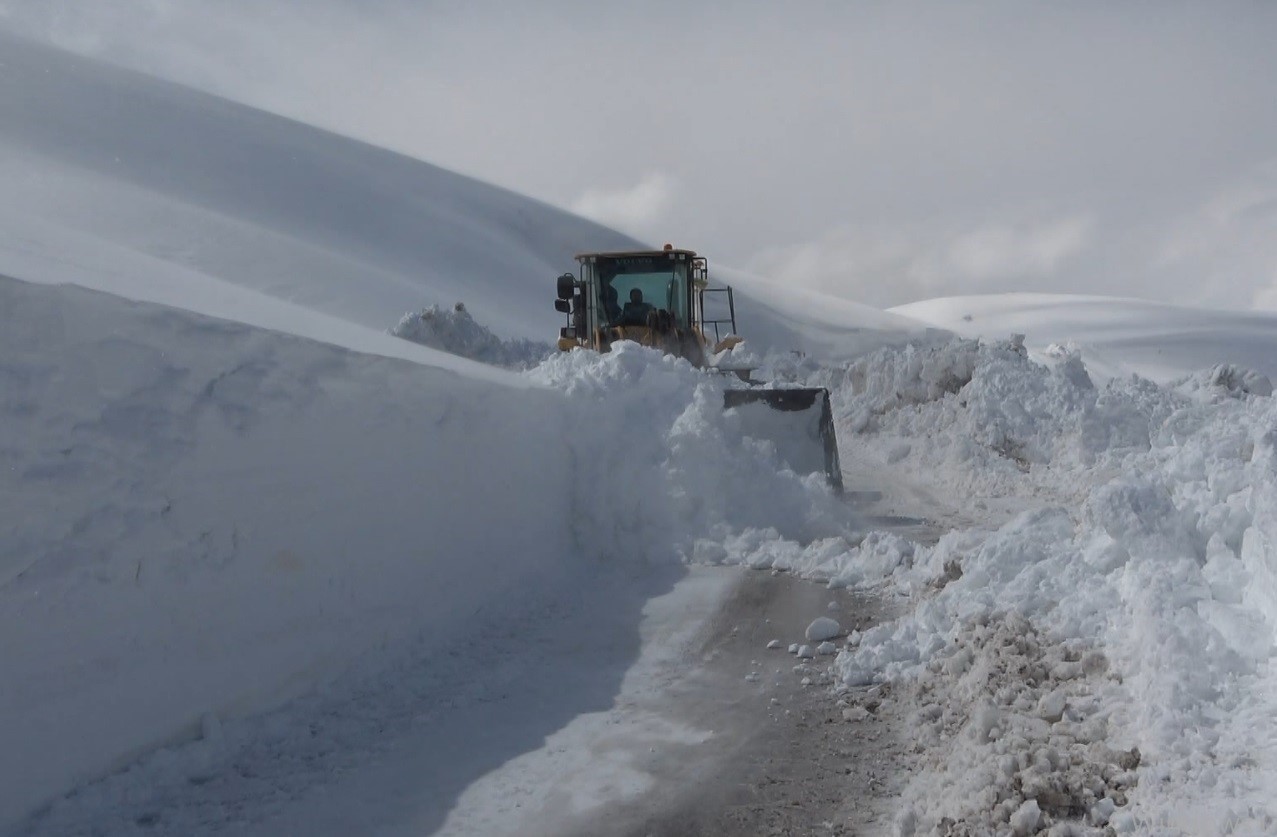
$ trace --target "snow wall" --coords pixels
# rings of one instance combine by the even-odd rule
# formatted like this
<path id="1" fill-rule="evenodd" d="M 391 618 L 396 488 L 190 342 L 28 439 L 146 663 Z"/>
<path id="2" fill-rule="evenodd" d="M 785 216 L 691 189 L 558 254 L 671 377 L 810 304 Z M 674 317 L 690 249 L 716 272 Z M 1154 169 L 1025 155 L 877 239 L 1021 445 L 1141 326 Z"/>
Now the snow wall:
<path id="1" fill-rule="evenodd" d="M 455 373 L 348 353 L 339 349 L 71 289 L 49 289 L 1 282 L 6 327 L 0 331 L 5 478 L 0 485 L 7 520 L 0 534 L 0 639 L 6 674 L 0 684 L 1 822 L 168 739 L 192 734 L 203 714 L 253 711 L 309 686 L 382 639 L 416 626 L 448 634 L 459 612 L 476 611 L 495 598 L 533 589 L 577 554 L 571 532 L 570 456 L 559 433 L 563 409 L 553 393 L 482 384 Z"/>
<path id="2" fill-rule="evenodd" d="M 487 370 L 472 377 L 455 357 L 445 369 L 354 353 L 324 344 L 69 287 L 37 286 L 0 278 L 0 457 L 0 502 L 7 511 L 0 534 L 0 759 L 0 824 L 13 822 L 43 803 L 168 741 L 196 736 L 203 718 L 260 711 L 335 675 L 368 651 L 414 636 L 443 644 L 480 635 L 485 621 L 568 590 L 583 596 L 582 581 L 599 565 L 671 566 L 698 532 L 760 521 L 793 538 L 820 528 L 821 503 L 833 503 L 818 476 L 804 479 L 777 467 L 767 447 L 735 434 L 717 389 L 688 365 L 635 346 L 605 356 L 560 355 L 527 377 Z"/>

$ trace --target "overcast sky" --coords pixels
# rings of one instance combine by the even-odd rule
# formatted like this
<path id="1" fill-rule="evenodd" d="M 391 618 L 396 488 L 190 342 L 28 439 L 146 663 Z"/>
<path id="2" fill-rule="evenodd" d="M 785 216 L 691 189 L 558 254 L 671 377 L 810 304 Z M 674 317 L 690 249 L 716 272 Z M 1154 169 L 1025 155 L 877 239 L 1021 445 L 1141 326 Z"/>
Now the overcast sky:
<path id="1" fill-rule="evenodd" d="M 1116 294 L 1219 307 L 1277 307 L 1277 3 L 1004 3 L 630 2 L 408 2 L 404 0 L 0 0 L 0 26 L 163 76 L 407 153 L 596 218 L 651 242 L 693 247 L 717 261 L 881 306 L 952 294 L 1020 290 Z"/>

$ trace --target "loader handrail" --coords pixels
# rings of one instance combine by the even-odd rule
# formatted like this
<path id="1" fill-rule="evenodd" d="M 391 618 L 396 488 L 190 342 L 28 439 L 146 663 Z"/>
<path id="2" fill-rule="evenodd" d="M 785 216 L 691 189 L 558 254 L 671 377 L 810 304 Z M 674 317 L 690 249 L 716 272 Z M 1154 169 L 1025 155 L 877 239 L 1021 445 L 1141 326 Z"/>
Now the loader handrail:
<path id="1" fill-rule="evenodd" d="M 701 328 L 708 339 L 708 328 L 713 325 L 714 333 L 713 344 L 717 344 L 726 336 L 737 333 L 736 321 L 734 307 L 734 296 L 733 289 L 729 286 L 723 287 L 704 287 L 699 290 L 699 298 L 698 302 L 702 317 Z M 710 319 L 706 313 L 705 300 L 706 294 L 726 294 L 728 305 L 728 318 L 716 318 Z M 730 325 L 730 330 L 725 334 L 721 334 L 719 326 L 724 324 Z"/>

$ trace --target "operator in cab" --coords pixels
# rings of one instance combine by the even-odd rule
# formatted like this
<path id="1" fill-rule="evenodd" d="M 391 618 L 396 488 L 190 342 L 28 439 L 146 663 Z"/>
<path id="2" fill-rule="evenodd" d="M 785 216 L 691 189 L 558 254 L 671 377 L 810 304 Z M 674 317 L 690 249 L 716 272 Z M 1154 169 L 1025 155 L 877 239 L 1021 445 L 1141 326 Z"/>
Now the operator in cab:
<path id="1" fill-rule="evenodd" d="M 646 325 L 647 315 L 654 310 L 654 306 L 644 301 L 642 291 L 638 288 L 632 288 L 629 295 L 629 301 L 625 304 L 620 321 L 620 325 Z"/>

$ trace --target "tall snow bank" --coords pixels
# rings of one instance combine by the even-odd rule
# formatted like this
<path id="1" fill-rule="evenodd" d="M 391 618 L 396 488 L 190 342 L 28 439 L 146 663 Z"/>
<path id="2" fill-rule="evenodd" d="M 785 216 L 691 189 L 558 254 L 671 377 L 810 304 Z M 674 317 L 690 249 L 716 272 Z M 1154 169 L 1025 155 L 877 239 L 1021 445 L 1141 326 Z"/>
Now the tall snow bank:
<path id="1" fill-rule="evenodd" d="M 576 590 L 600 562 L 633 568 L 677 562 L 699 534 L 758 517 L 801 540 L 833 500 L 818 480 L 801 478 L 779 467 L 767 444 L 736 435 L 715 386 L 685 363 L 627 344 L 608 355 L 561 355 L 512 383 L 341 350 L 335 347 L 72 288 L 53 288 L 0 279 L 0 503 L 7 512 L 0 529 L 0 824 L 173 738 L 194 736 L 206 718 L 258 711 L 335 675 L 355 659 L 410 637 L 444 645 L 481 632 L 485 619 Z"/>
<path id="2" fill-rule="evenodd" d="M 0 533 L 0 686 L 0 823 L 168 738 L 190 734 L 202 715 L 253 711 L 307 687 L 387 638 L 424 631 L 446 641 L 497 601 L 545 594 L 581 557 L 568 522 L 584 513 L 572 506 L 573 458 L 561 429 L 572 416 L 557 393 L 496 385 L 439 369 L 359 355 L 332 347 L 69 288 L 46 288 L 0 279 L 0 503 L 7 512 Z"/>

